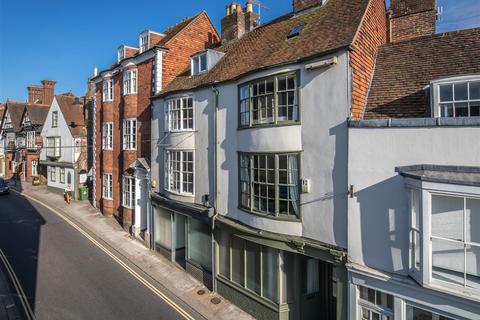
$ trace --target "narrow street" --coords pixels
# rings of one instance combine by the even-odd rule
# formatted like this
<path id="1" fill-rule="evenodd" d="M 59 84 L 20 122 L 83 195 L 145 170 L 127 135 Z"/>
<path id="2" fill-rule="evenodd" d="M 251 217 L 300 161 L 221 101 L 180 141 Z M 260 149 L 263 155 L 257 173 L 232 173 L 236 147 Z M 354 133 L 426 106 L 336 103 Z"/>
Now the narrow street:
<path id="1" fill-rule="evenodd" d="M 179 312 L 134 277 L 122 266 L 96 246 L 78 231 L 53 212 L 13 192 L 9 195 L 0 196 L 0 247 L 10 263 L 27 297 L 36 319 L 186 319 Z M 199 319 L 200 317 L 173 297 L 168 296 L 182 309 L 187 309 L 192 318 Z"/>

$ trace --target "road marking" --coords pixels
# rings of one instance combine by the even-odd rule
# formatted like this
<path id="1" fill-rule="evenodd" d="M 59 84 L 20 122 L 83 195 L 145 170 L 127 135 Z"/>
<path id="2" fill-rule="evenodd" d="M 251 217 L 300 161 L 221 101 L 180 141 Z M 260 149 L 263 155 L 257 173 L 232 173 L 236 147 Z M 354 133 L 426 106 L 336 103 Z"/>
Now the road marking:
<path id="1" fill-rule="evenodd" d="M 61 213 L 55 209 L 28 195 L 24 194 L 12 189 L 16 193 L 22 196 L 34 201 L 38 203 L 49 210 L 53 212 L 83 235 L 105 253 L 109 256 L 140 282 L 154 293 L 186 319 L 191 320 L 196 320 L 191 315 L 150 283 L 143 277 L 125 263 L 104 246 L 95 239 L 75 223 Z"/>
<path id="2" fill-rule="evenodd" d="M 22 306 L 24 309 L 26 315 L 29 320 L 35 320 L 35 316 L 31 308 L 25 293 L 14 271 L 7 258 L 3 252 L 1 248 L 0 249 L 0 259 L 8 273 L 10 277 L 21 302 Z"/>

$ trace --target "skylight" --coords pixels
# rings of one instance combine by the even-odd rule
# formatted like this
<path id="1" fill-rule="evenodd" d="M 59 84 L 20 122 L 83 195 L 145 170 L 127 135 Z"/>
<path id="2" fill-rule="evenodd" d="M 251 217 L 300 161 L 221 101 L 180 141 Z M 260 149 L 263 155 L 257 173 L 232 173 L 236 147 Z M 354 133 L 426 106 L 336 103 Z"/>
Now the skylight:
<path id="1" fill-rule="evenodd" d="M 287 37 L 288 38 L 290 38 L 298 36 L 302 31 L 304 27 L 304 25 L 302 24 L 298 25 L 297 25 L 292 28 Z"/>

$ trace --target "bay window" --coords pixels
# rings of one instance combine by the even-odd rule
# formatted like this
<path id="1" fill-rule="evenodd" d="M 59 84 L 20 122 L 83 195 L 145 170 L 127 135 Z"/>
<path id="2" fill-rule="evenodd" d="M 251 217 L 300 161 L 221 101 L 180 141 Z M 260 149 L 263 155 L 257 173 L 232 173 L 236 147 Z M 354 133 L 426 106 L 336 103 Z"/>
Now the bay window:
<path id="1" fill-rule="evenodd" d="M 299 217 L 300 212 L 299 207 L 299 154 L 249 154 L 241 153 L 240 158 L 240 207 L 249 211 L 267 214 L 277 216 L 281 215 L 286 216 Z"/>
<path id="2" fill-rule="evenodd" d="M 113 122 L 105 122 L 104 124 L 103 122 L 102 135 L 102 149 L 105 150 L 113 150 Z"/>
<path id="3" fill-rule="evenodd" d="M 295 73 L 289 73 L 270 77 L 265 79 L 257 80 L 251 82 L 245 85 L 240 86 L 239 91 L 239 123 L 240 127 L 249 127 L 268 124 L 276 124 L 295 123 L 299 121 L 299 106 L 298 75 Z"/>
<path id="4" fill-rule="evenodd" d="M 135 205 L 135 178 L 131 176 L 124 176 L 123 178 L 122 189 L 123 190 L 122 205 L 123 207 L 133 209 Z"/>
<path id="5" fill-rule="evenodd" d="M 165 127 L 167 131 L 185 131 L 194 129 L 194 121 L 193 102 L 193 98 L 189 97 L 182 97 L 168 100 L 165 104 Z"/>
<path id="6" fill-rule="evenodd" d="M 109 200 L 113 199 L 113 177 L 111 173 L 105 173 L 107 174 L 103 174 L 103 194 L 102 192 L 103 199 L 105 199 Z"/>
<path id="7" fill-rule="evenodd" d="M 124 71 L 123 76 L 123 89 L 124 95 L 132 94 L 136 94 L 137 92 L 137 69 L 132 69 Z"/>
<path id="8" fill-rule="evenodd" d="M 165 157 L 165 189 L 169 191 L 185 194 L 194 195 L 194 158 L 193 151 L 175 150 L 167 150 Z"/>
<path id="9" fill-rule="evenodd" d="M 103 100 L 104 102 L 113 101 L 113 79 L 103 80 Z"/>
<path id="10" fill-rule="evenodd" d="M 123 122 L 123 150 L 136 150 L 136 141 L 137 127 L 137 123 L 136 119 L 125 119 Z"/>
<path id="11" fill-rule="evenodd" d="M 406 320 L 455 320 L 452 318 L 446 317 L 433 312 L 428 311 L 422 308 L 408 304 L 406 307 Z"/>
<path id="12" fill-rule="evenodd" d="M 359 295 L 358 304 L 359 319 L 364 320 L 394 320 L 393 316 L 394 302 L 393 296 L 373 289 L 361 286 L 358 286 Z"/>

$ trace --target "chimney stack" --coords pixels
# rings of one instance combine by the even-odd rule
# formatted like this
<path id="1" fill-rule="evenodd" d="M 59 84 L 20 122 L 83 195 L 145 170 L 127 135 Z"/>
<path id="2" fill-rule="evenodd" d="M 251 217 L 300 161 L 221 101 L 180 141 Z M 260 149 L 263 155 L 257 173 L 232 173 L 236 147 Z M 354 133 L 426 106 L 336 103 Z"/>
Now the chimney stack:
<path id="1" fill-rule="evenodd" d="M 245 8 L 235 2 L 235 1 L 226 7 L 226 11 L 227 15 L 223 18 L 221 22 L 222 32 L 222 44 L 228 43 L 234 40 L 240 39 L 243 35 L 251 31 L 259 25 L 258 15 L 253 12 L 253 0 L 248 0 Z"/>
<path id="2" fill-rule="evenodd" d="M 56 83 L 55 81 L 47 80 L 46 80 L 41 81 L 41 82 L 43 86 L 43 98 L 42 103 L 50 106 L 53 101 L 54 97 L 54 87 Z"/>
<path id="3" fill-rule="evenodd" d="M 390 42 L 396 42 L 408 40 L 419 37 L 431 35 L 436 32 L 436 0 L 424 0 L 420 1 L 416 0 L 391 0 L 389 15 Z"/>
<path id="4" fill-rule="evenodd" d="M 322 5 L 327 0 L 293 0 L 293 11 L 296 13 L 313 7 Z"/>
<path id="5" fill-rule="evenodd" d="M 42 86 L 36 85 L 32 85 L 27 87 L 28 97 L 28 102 L 31 103 L 50 105 L 52 103 L 54 96 L 54 91 L 55 81 L 46 80 L 41 81 Z"/>

